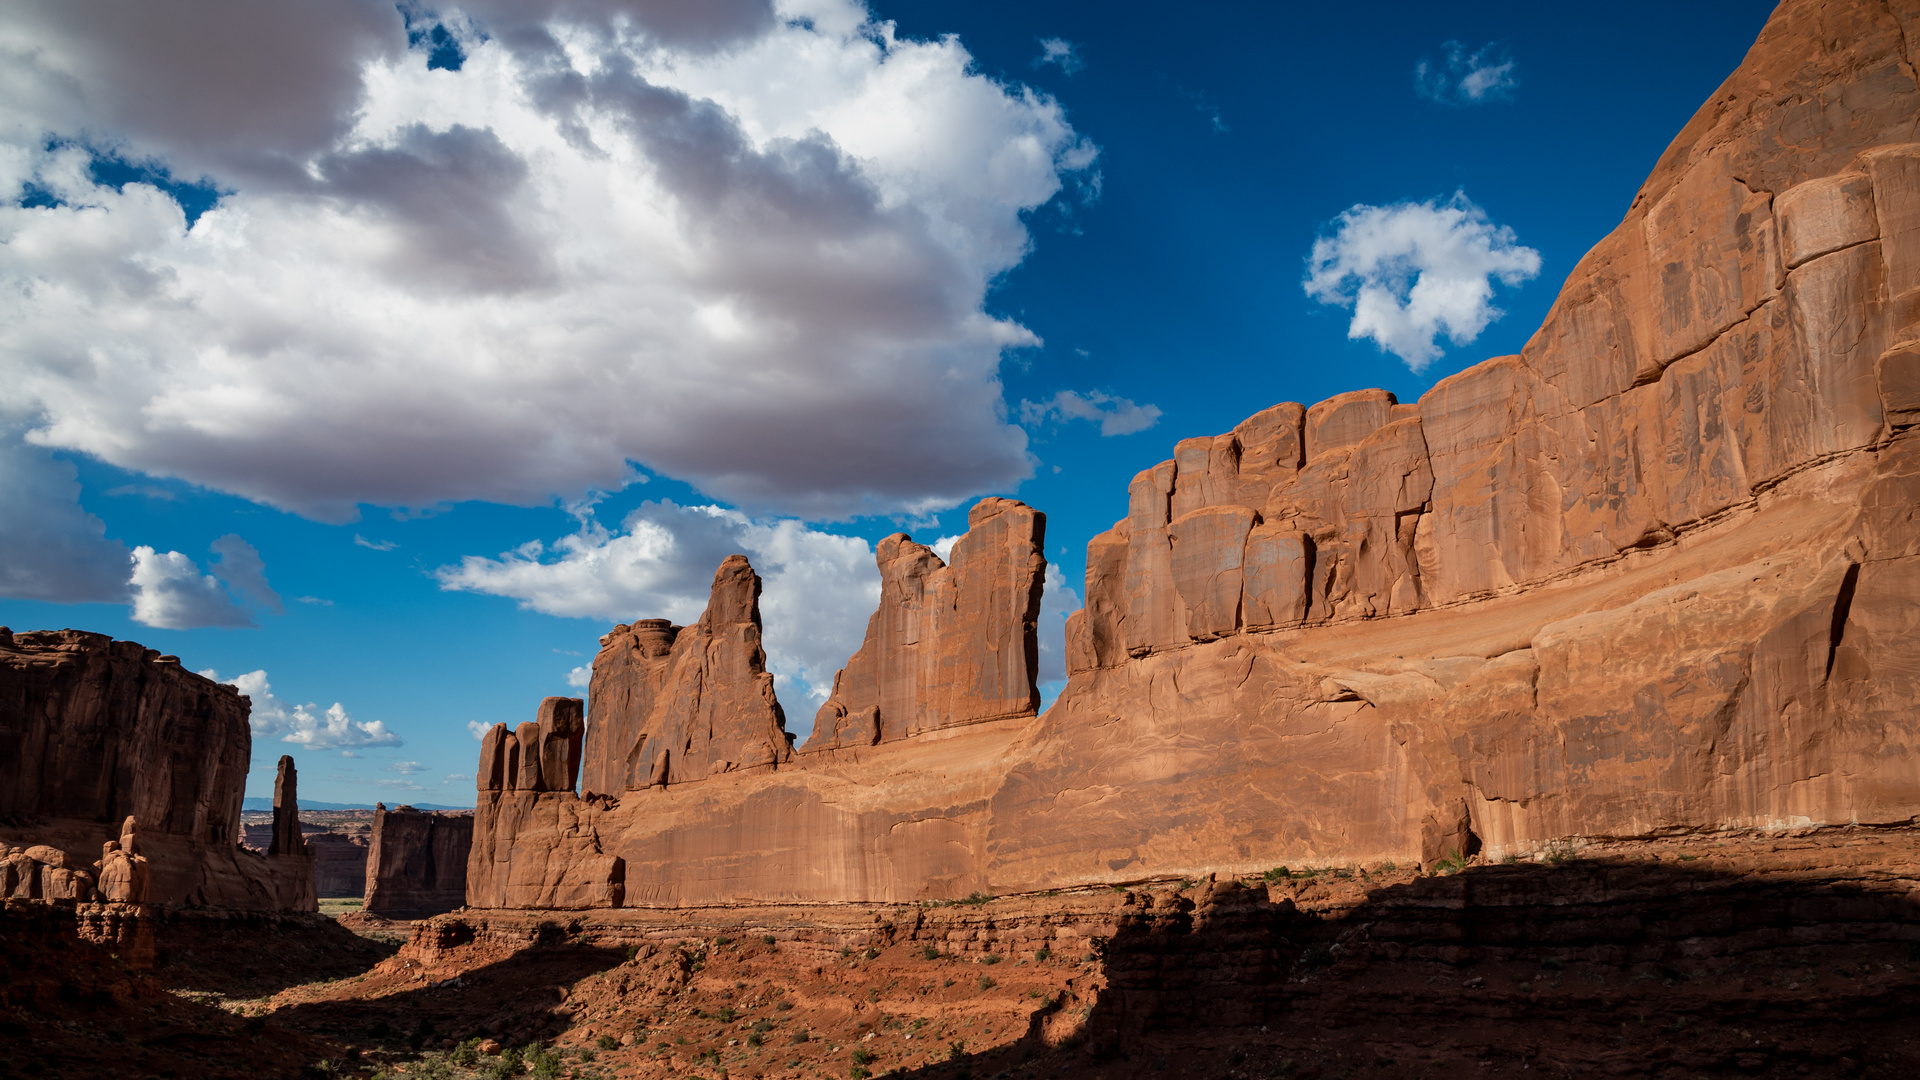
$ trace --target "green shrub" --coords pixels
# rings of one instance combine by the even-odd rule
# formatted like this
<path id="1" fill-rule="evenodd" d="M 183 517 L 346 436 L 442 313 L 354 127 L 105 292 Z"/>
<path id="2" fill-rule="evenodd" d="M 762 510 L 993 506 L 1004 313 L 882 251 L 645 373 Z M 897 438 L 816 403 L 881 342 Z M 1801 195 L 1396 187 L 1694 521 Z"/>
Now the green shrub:
<path id="1" fill-rule="evenodd" d="M 1001 963 L 1003 958 L 997 954 L 989 953 L 981 958 L 979 962 L 984 965 L 995 965 Z"/>
<path id="2" fill-rule="evenodd" d="M 478 1065 L 480 1057 L 478 1047 L 481 1040 L 477 1038 L 469 1038 L 458 1045 L 449 1055 L 448 1059 L 453 1065 L 470 1069 Z"/>
<path id="3" fill-rule="evenodd" d="M 922 958 L 930 961 L 939 959 L 942 955 L 936 946 L 928 944 L 922 948 L 921 953 Z"/>
<path id="4" fill-rule="evenodd" d="M 730 1006 L 720 1008 L 716 1015 L 717 1019 L 723 1023 L 731 1023 L 737 1018 L 738 1014 L 736 1010 Z"/>
<path id="5" fill-rule="evenodd" d="M 1036 951 L 1034 958 L 1036 962 L 1045 962 L 1050 958 L 1051 952 L 1050 948 L 1043 947 Z"/>
<path id="6" fill-rule="evenodd" d="M 870 961 L 879 957 L 880 951 L 875 948 L 869 947 L 862 953 L 863 959 Z"/>
<path id="7" fill-rule="evenodd" d="M 854 1050 L 851 1056 L 855 1065 L 864 1065 L 869 1063 L 874 1060 L 874 1054 L 865 1047 L 861 1047 Z"/>
<path id="8" fill-rule="evenodd" d="M 850 1080 L 867 1080 L 871 1075 L 870 1070 L 863 1066 L 859 1065 L 855 1065 L 850 1068 L 849 1073 Z"/>
<path id="9" fill-rule="evenodd" d="M 776 944 L 776 939 L 774 935 L 768 934 L 762 936 L 762 944 L 770 946 Z"/>
<path id="10" fill-rule="evenodd" d="M 982 973 L 975 982 L 980 991 L 985 991 L 994 988 L 997 984 L 993 978 Z"/>
<path id="11" fill-rule="evenodd" d="M 597 1045 L 600 1050 L 611 1051 L 619 1047 L 620 1044 L 617 1038 L 609 1034 L 601 1034 L 597 1040 Z"/>

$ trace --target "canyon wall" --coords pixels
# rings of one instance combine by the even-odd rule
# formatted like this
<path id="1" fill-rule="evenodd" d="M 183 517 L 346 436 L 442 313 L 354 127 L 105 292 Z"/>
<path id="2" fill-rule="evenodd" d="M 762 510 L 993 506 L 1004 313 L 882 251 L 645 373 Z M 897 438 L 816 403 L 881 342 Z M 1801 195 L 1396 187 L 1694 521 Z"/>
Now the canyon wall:
<path id="1" fill-rule="evenodd" d="M 184 669 L 177 658 L 103 635 L 70 630 L 13 633 L 0 627 L 0 840 L 58 850 L 73 867 L 93 865 L 105 841 L 118 840 L 129 817 L 138 821 L 140 851 L 150 866 L 148 901 L 253 910 L 312 910 L 312 856 L 292 853 L 263 856 L 241 847 L 240 809 L 251 748 L 248 699 L 233 689 Z"/>
<path id="2" fill-rule="evenodd" d="M 371 914 L 400 919 L 422 918 L 459 908 L 465 901 L 467 863 L 472 844 L 474 819 L 470 814 L 439 814 L 401 805 L 390 811 L 382 804 L 376 804 L 371 844 L 368 851 L 363 911 Z"/>
<path id="3" fill-rule="evenodd" d="M 1068 622 L 1069 685 L 1043 717 L 1002 710 L 1016 665 L 982 664 L 959 683 L 972 698 L 915 712 L 932 640 L 922 604 L 957 575 L 950 569 L 901 536 L 882 543 L 883 601 L 803 754 L 777 768 L 582 797 L 539 794 L 512 855 L 531 854 L 540 888 L 468 887 L 472 906 L 552 906 L 938 898 L 1296 866 L 1531 854 L 1591 838 L 1910 821 L 1920 816 L 1920 521 L 1920 99 L 1911 52 L 1920 17 L 1870 1 L 1787 0 L 1747 56 L 1663 154 L 1620 225 L 1580 261 L 1527 347 L 1444 379 L 1414 403 L 1366 389 L 1313 405 L 1276 404 L 1220 435 L 1184 440 L 1128 487 L 1125 518 L 1088 544 L 1086 608 Z M 989 614 L 1000 661 L 1031 626 L 1012 603 Z M 569 851 L 602 861 L 619 879 L 563 890 Z"/>

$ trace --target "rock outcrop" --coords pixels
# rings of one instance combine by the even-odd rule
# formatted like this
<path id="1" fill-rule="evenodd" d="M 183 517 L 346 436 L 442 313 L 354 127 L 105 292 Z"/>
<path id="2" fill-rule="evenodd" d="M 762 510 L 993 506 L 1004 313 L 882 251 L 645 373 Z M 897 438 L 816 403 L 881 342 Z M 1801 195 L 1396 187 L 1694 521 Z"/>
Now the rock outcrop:
<path id="1" fill-rule="evenodd" d="M 467 863 L 473 838 L 474 815 L 433 813 L 402 805 L 391 810 L 377 803 L 367 865 L 367 877 L 363 912 L 399 920 L 422 918 L 459 908 L 465 903 Z"/>
<path id="2" fill-rule="evenodd" d="M 952 705 L 917 711 L 924 687 L 925 598 L 943 569 L 903 538 L 881 552 L 889 595 L 814 738 L 837 749 L 731 781 L 526 805 L 518 845 L 469 877 L 472 906 L 546 904 L 574 853 L 620 865 L 622 901 L 600 882 L 594 903 L 671 904 L 944 898 L 1269 868 L 1529 854 L 1587 838 L 1911 822 L 1920 812 L 1920 234 L 1920 96 L 1911 52 L 1920 21 L 1868 0 L 1787 0 L 1749 54 L 1664 153 L 1621 224 L 1579 263 L 1528 346 L 1443 380 L 1413 404 L 1376 389 L 1265 409 L 1222 435 L 1186 440 L 1129 486 L 1126 518 L 1088 545 L 1086 609 L 1068 622 L 1069 685 L 1048 713 L 956 725 Z M 520 870 L 540 888 L 505 888 L 509 854 L 539 868 Z"/>
<path id="3" fill-rule="evenodd" d="M 695 626 L 681 628 L 655 618 L 617 627 L 603 638 L 589 689 L 592 706 L 585 741 L 583 791 L 607 794 L 699 780 L 722 773 L 771 769 L 792 758 L 791 739 L 765 663 L 759 602 L 762 582 L 744 556 L 732 555 L 722 562 L 713 579 L 708 607 Z"/>
<path id="4" fill-rule="evenodd" d="M 596 835 L 579 824 L 599 803 L 583 800 L 573 793 L 580 759 L 574 748 L 582 745 L 579 729 L 584 704 L 580 699 L 549 697 L 541 703 L 537 719 L 512 730 L 498 723 L 483 736 L 477 780 L 477 798 L 466 874 L 468 902 L 489 906 L 570 908 L 619 907 L 624 896 L 625 865 L 623 859 L 603 853 Z M 563 748 L 547 755 L 539 749 L 550 744 Z"/>
<path id="5" fill-rule="evenodd" d="M 820 707 L 804 752 L 866 745 L 983 721 L 1035 715 L 1038 710 L 1036 629 L 1045 577 L 1045 516 L 1018 501 L 989 497 L 970 510 L 968 531 L 953 544 L 950 564 L 903 532 L 884 538 L 875 550 L 882 586 L 880 604 L 869 623 L 864 643 L 836 676 L 828 701 Z"/>
<path id="6" fill-rule="evenodd" d="M 263 857 L 241 848 L 240 808 L 251 747 L 248 700 L 232 688 L 183 669 L 178 659 L 133 643 L 73 630 L 13 633 L 0 627 L 0 840 L 28 850 L 39 847 L 62 852 L 64 864 L 39 860 L 57 870 L 87 867 L 130 817 L 140 822 L 139 851 L 150 867 L 150 901 L 252 910 L 312 910 L 312 860 L 295 855 Z"/>

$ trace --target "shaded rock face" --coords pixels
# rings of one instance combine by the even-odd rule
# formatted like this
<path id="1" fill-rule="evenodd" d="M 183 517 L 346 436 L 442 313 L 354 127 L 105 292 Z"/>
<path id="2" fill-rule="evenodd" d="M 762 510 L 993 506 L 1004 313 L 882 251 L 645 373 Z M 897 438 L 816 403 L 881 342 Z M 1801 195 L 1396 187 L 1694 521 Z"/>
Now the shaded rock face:
<path id="1" fill-rule="evenodd" d="M 315 859 L 315 890 L 317 898 L 363 897 L 367 891 L 370 842 L 366 838 L 335 832 L 320 832 L 307 835 L 306 842 Z M 464 882 L 464 851 L 461 878 Z"/>
<path id="2" fill-rule="evenodd" d="M 475 906 L 614 895 L 599 870 L 571 879 L 569 855 L 618 863 L 627 902 L 910 900 L 1327 864 L 1434 863 L 1453 855 L 1528 854 L 1570 839 L 1920 819 L 1920 379 L 1920 98 L 1910 46 L 1920 35 L 1878 3 L 1789 0 L 1777 9 L 1747 58 L 1665 152 L 1621 224 L 1580 262 L 1525 350 L 1454 374 L 1411 404 L 1376 390 L 1266 409 L 1222 435 L 1186 440 L 1129 486 L 1126 518 L 1089 543 L 1085 609 L 1068 622 L 1069 685 L 1047 714 L 940 728 L 948 713 L 917 721 L 932 739 L 892 739 L 888 695 L 913 681 L 889 666 L 915 633 L 906 602 L 942 572 L 916 544 L 893 542 L 882 558 L 891 593 L 815 738 L 849 752 L 800 755 L 788 769 L 604 800 L 531 801 L 513 811 L 541 841 L 511 887 L 469 888 Z"/>
<path id="3" fill-rule="evenodd" d="M 870 620 L 863 644 L 836 677 L 830 699 L 820 708 L 804 751 L 862 746 L 981 721 L 1034 715 L 1038 710 L 1036 629 L 1045 576 L 1045 516 L 1012 499 L 984 499 L 969 512 L 969 531 L 953 544 L 951 565 L 906 534 L 893 534 L 876 545 L 882 586 L 879 608 Z"/>
<path id="4" fill-rule="evenodd" d="M 371 845 L 368 851 L 364 911 L 385 917 L 407 919 L 424 918 L 461 907 L 465 902 L 467 864 L 473 838 L 474 815 L 429 813 L 403 805 L 392 810 L 376 805 Z"/>
<path id="5" fill-rule="evenodd" d="M 299 856 L 265 857 L 241 849 L 240 809 L 251 746 L 248 700 L 233 689 L 183 669 L 177 658 L 98 634 L 69 630 L 13 633 L 0 627 L 0 822 L 0 836 L 18 845 L 42 844 L 63 851 L 76 867 L 90 864 L 130 817 L 138 819 L 140 852 L 150 866 L 149 901 L 255 910 L 312 909 L 312 861 Z"/>
<path id="6" fill-rule="evenodd" d="M 591 714 L 585 739 L 583 792 L 608 794 L 698 780 L 725 773 L 776 767 L 792 757 L 791 741 L 766 663 L 758 602 L 762 582 L 744 556 L 728 556 L 715 573 L 707 609 L 695 625 L 681 629 L 661 620 L 641 620 L 606 634 L 594 663 L 590 690 Z"/>

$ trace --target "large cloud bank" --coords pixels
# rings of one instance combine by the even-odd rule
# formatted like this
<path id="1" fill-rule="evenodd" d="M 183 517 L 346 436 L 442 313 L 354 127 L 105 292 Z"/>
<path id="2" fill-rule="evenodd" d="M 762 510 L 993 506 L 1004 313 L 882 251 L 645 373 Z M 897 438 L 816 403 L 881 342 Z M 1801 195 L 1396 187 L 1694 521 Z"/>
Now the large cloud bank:
<path id="1" fill-rule="evenodd" d="M 1031 471 L 1024 434 L 1007 417 L 997 373 L 1003 350 L 1035 342 L 1027 329 L 984 310 L 987 283 L 1022 259 L 1030 241 L 1020 215 L 1090 175 L 1094 154 L 1051 98 L 978 75 L 958 41 L 909 42 L 847 0 L 712 3 L 476 2 L 437 10 L 372 2 L 268 5 L 222 0 L 192 5 L 19 3 L 0 29 L 0 419 L 26 425 L 29 444 L 86 453 L 129 469 L 184 479 L 323 520 L 351 521 L 361 503 L 417 508 L 471 498 L 525 504 L 622 485 L 637 462 L 747 510 L 817 517 L 926 511 L 1017 483 Z M 98 544 L 95 525 L 70 507 L 73 527 Z M 82 574 L 78 591 L 107 591 Z"/>

